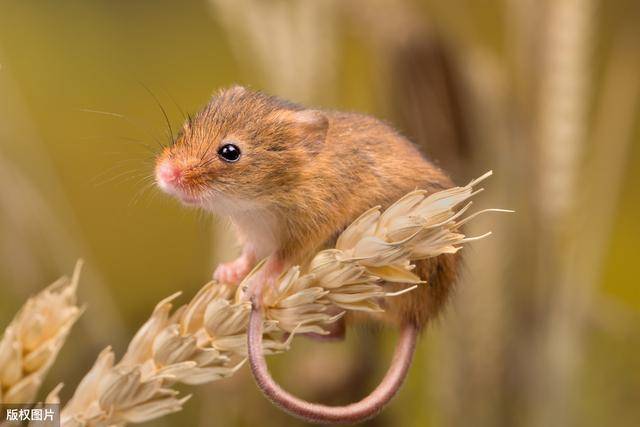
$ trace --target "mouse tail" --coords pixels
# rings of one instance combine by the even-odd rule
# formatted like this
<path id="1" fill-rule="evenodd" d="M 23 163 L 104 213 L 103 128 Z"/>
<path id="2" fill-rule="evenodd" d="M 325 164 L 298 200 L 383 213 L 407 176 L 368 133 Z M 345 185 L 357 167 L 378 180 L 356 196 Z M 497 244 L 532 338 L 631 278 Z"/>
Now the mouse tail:
<path id="1" fill-rule="evenodd" d="M 419 331 L 417 326 L 407 323 L 402 327 L 393 358 L 386 374 L 380 383 L 369 395 L 358 402 L 343 406 L 330 406 L 308 402 L 293 395 L 286 391 L 274 380 L 269 372 L 262 349 L 263 331 L 263 313 L 253 298 L 248 331 L 248 356 L 252 372 L 258 386 L 267 397 L 277 406 L 290 414 L 308 422 L 327 424 L 357 423 L 372 417 L 379 413 L 388 402 L 393 398 L 404 382 L 412 361 Z"/>

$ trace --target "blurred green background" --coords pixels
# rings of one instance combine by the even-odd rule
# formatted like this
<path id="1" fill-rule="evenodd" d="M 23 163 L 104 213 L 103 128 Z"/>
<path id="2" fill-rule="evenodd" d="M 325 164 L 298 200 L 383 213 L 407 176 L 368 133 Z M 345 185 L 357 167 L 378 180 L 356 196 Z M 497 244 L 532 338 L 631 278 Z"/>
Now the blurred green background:
<path id="1" fill-rule="evenodd" d="M 196 112 L 217 88 L 239 83 L 316 106 L 366 112 L 388 120 L 426 148 L 427 153 L 461 184 L 488 169 L 495 170 L 480 205 L 516 208 L 515 216 L 485 218 L 474 231 L 495 230 L 492 239 L 471 244 L 466 274 L 451 308 L 428 332 L 421 345 L 407 386 L 386 412 L 368 425 L 434 426 L 439 425 L 637 425 L 640 420 L 640 261 L 635 247 L 640 233 L 640 143 L 638 120 L 640 84 L 640 8 L 636 1 L 382 1 L 115 1 L 0 1 L 0 324 L 6 324 L 27 297 L 72 268 L 79 256 L 88 261 L 79 296 L 88 307 L 50 374 L 43 391 L 64 380 L 63 399 L 68 397 L 101 348 L 111 343 L 120 355 L 128 340 L 159 300 L 179 289 L 191 297 L 209 278 L 217 262 L 234 257 L 236 249 L 225 223 L 179 205 L 152 186 L 153 156 L 169 136 L 156 96 L 176 130 L 187 112 Z M 285 385 L 310 398 L 346 402 L 364 394 L 384 371 L 394 334 L 358 331 L 342 344 L 319 344 L 299 339 L 290 353 L 272 358 L 274 369 Z M 245 369 L 235 377 L 196 389 L 184 411 L 150 423 L 154 425 L 297 425 L 261 397 Z"/>

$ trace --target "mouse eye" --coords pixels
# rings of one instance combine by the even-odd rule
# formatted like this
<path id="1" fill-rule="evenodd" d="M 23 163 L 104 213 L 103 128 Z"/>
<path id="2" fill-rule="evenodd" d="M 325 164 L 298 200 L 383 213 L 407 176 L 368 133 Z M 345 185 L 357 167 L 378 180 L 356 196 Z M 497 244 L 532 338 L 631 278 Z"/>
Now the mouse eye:
<path id="1" fill-rule="evenodd" d="M 224 161 L 229 162 L 235 162 L 240 159 L 241 152 L 239 147 L 233 144 L 225 144 L 218 149 L 218 154 Z"/>

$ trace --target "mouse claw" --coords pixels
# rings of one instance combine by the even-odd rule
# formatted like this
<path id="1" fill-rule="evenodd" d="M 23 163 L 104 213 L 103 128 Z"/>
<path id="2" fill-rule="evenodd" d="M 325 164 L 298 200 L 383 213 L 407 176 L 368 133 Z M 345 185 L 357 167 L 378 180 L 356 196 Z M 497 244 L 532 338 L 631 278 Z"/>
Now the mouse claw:
<path id="1" fill-rule="evenodd" d="M 248 244 L 244 247 L 240 256 L 232 261 L 220 264 L 216 269 L 213 275 L 214 280 L 223 283 L 234 285 L 239 284 L 250 272 L 256 264 L 256 259 L 254 247 Z"/>
<path id="2" fill-rule="evenodd" d="M 242 256 L 233 261 L 221 264 L 217 267 L 212 277 L 218 282 L 236 285 L 241 282 L 250 271 L 252 267 L 250 261 L 247 257 Z"/>

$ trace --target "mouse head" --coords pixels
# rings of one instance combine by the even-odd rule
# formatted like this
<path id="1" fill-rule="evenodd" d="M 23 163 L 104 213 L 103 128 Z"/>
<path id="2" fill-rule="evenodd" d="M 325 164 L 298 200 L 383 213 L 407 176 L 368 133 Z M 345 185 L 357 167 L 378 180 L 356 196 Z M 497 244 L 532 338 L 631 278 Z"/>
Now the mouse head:
<path id="1" fill-rule="evenodd" d="M 328 120 L 322 112 L 305 108 L 276 98 L 237 86 L 216 93 L 206 107 L 185 123 L 174 144 L 164 149 L 157 159 L 155 172 L 157 185 L 164 191 L 178 198 L 184 203 L 216 210 L 235 205 L 239 207 L 244 202 L 267 204 L 274 202 L 278 196 L 294 189 L 303 177 L 305 169 L 323 147 L 328 127 Z"/>

